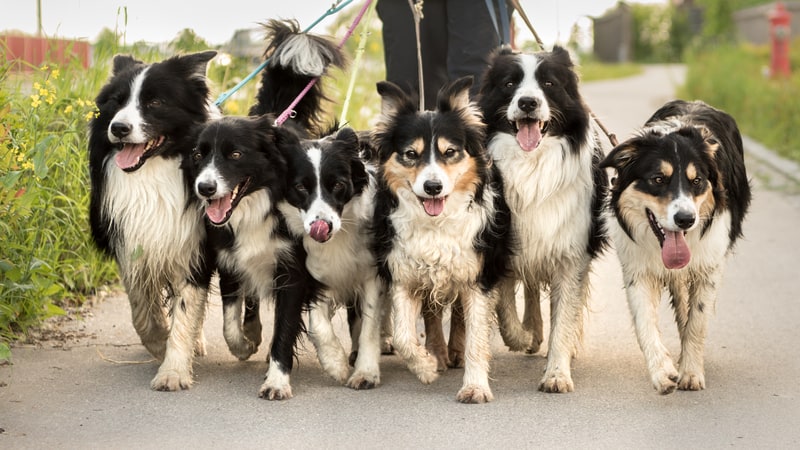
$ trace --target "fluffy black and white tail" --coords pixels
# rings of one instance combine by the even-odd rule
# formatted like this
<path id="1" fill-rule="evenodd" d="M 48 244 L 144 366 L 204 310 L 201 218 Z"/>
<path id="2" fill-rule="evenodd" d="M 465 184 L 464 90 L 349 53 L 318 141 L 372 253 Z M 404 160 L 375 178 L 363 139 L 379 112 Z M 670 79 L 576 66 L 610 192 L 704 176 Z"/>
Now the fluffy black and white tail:
<path id="1" fill-rule="evenodd" d="M 345 57 L 337 45 L 326 38 L 301 32 L 296 21 L 271 20 L 264 24 L 268 43 L 264 56 L 269 59 L 269 64 L 263 72 L 261 85 L 256 97 L 257 103 L 250 109 L 250 115 L 260 115 L 270 113 L 279 114 L 290 105 L 312 79 L 322 76 L 330 65 L 342 68 L 345 64 Z M 306 133 L 313 136 L 319 135 L 321 122 L 322 102 L 326 100 L 321 83 L 316 83 L 295 107 L 290 122 Z"/>

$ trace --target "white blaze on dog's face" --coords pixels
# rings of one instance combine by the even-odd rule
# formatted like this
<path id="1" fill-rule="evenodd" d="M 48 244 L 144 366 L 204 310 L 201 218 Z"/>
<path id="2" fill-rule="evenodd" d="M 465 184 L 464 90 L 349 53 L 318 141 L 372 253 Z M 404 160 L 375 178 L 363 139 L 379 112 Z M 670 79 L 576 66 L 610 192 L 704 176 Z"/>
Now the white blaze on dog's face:
<path id="1" fill-rule="evenodd" d="M 306 151 L 308 158 L 313 168 L 314 180 L 311 182 L 315 185 L 307 191 L 309 196 L 307 209 L 300 208 L 301 216 L 304 228 L 307 234 L 319 242 L 325 242 L 332 236 L 341 229 L 341 218 L 339 213 L 332 207 L 330 201 L 324 196 L 325 191 L 322 186 L 321 167 L 322 151 L 318 148 L 312 148 Z M 333 190 L 344 189 L 344 186 L 335 185 Z"/>
<path id="2" fill-rule="evenodd" d="M 515 90 L 506 112 L 506 117 L 514 126 L 518 143 L 524 151 L 531 151 L 538 147 L 542 139 L 546 123 L 550 120 L 551 110 L 544 92 L 536 76 L 536 71 L 541 61 L 535 55 L 521 54 L 518 56 L 519 70 L 515 76 L 519 81 L 509 81 L 509 84 L 515 84 Z"/>

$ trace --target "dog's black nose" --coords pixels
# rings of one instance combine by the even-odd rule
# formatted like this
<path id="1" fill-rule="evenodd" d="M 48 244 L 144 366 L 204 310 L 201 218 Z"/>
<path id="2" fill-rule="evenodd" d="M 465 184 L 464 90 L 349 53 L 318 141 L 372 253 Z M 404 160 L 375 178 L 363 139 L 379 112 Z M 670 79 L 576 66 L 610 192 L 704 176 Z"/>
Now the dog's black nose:
<path id="1" fill-rule="evenodd" d="M 424 191 L 429 195 L 435 196 L 441 193 L 443 188 L 441 181 L 437 180 L 426 180 L 423 186 Z"/>
<path id="2" fill-rule="evenodd" d="M 535 110 L 538 106 L 538 100 L 533 97 L 521 97 L 518 101 L 518 106 L 523 112 L 529 113 Z"/>
<path id="3" fill-rule="evenodd" d="M 113 135 L 118 138 L 122 138 L 130 134 L 132 130 L 132 128 L 130 124 L 123 122 L 113 122 L 110 126 L 110 130 Z"/>
<path id="4" fill-rule="evenodd" d="M 209 197 L 213 196 L 216 192 L 217 188 L 217 183 L 212 180 L 210 181 L 203 181 L 197 183 L 197 190 L 198 194 L 203 195 L 201 196 Z"/>
<path id="5" fill-rule="evenodd" d="M 674 221 L 680 228 L 685 230 L 690 228 L 695 222 L 695 214 L 691 212 L 686 212 L 680 211 L 682 212 L 677 212 L 674 216 Z"/>

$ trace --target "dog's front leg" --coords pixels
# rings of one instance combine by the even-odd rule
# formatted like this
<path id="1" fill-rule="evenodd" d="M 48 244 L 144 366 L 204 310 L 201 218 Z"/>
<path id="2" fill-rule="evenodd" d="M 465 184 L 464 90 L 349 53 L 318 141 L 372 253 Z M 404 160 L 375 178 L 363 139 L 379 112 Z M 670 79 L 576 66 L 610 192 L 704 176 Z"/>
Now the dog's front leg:
<path id="1" fill-rule="evenodd" d="M 355 363 L 355 370 L 347 382 L 347 386 L 356 389 L 371 389 L 380 384 L 380 373 L 379 364 L 381 349 L 381 326 L 384 313 L 383 298 L 381 291 L 381 284 L 377 276 L 371 277 L 364 283 L 363 296 L 360 303 L 362 309 L 361 314 L 362 321 L 358 337 L 359 345 L 359 351 Z"/>
<path id="2" fill-rule="evenodd" d="M 708 314 L 714 310 L 717 293 L 717 288 L 721 283 L 723 269 L 718 267 L 709 271 L 705 277 L 698 277 L 693 281 L 688 302 L 688 312 L 686 325 L 680 333 L 681 345 L 681 353 L 678 366 L 679 370 L 678 389 L 685 390 L 701 390 L 705 388 L 704 364 L 704 352 L 705 340 L 707 332 Z"/>
<path id="3" fill-rule="evenodd" d="M 488 381 L 489 362 L 491 354 L 489 341 L 490 335 L 490 312 L 493 306 L 492 297 L 476 290 L 475 292 L 463 293 L 460 298 L 463 310 L 466 334 L 465 341 L 465 369 L 462 388 L 458 391 L 456 398 L 460 403 L 484 403 L 494 400 Z"/>
<path id="4" fill-rule="evenodd" d="M 205 318 L 208 290 L 204 287 L 186 281 L 180 291 L 180 296 L 173 301 L 171 316 L 172 322 L 166 346 L 165 358 L 151 384 L 153 390 L 168 391 L 174 391 L 182 389 L 188 389 L 193 383 L 193 370 L 192 366 L 195 347 Z"/>
<path id="5" fill-rule="evenodd" d="M 317 352 L 319 362 L 326 373 L 340 383 L 345 383 L 349 374 L 349 369 L 347 360 L 347 356 L 333 329 L 331 321 L 331 298 L 325 298 L 312 305 L 309 311 L 309 324 L 308 335 L 314 346 Z"/>
<path id="6" fill-rule="evenodd" d="M 416 337 L 416 320 L 422 309 L 422 300 L 410 295 L 405 287 L 395 282 L 391 288 L 392 307 L 394 323 L 394 345 L 396 350 L 405 361 L 411 371 L 425 384 L 432 383 L 438 377 L 437 366 L 437 360 L 421 345 Z"/>

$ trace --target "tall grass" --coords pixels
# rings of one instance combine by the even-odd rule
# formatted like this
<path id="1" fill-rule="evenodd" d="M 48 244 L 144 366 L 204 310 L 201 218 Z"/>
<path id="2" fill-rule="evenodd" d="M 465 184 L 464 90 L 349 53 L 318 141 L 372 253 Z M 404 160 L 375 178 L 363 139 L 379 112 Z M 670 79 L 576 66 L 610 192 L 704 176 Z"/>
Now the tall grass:
<path id="1" fill-rule="evenodd" d="M 790 78 L 770 78 L 767 74 L 770 62 L 770 55 L 768 46 L 755 46 L 743 44 L 730 44 L 714 46 L 690 52 L 687 61 L 687 81 L 682 96 L 692 99 L 699 99 L 726 111 L 736 119 L 743 133 L 759 141 L 785 157 L 800 161 L 800 135 L 795 131 L 800 119 L 800 61 L 800 40 L 796 40 L 792 45 L 791 64 L 795 71 Z"/>

